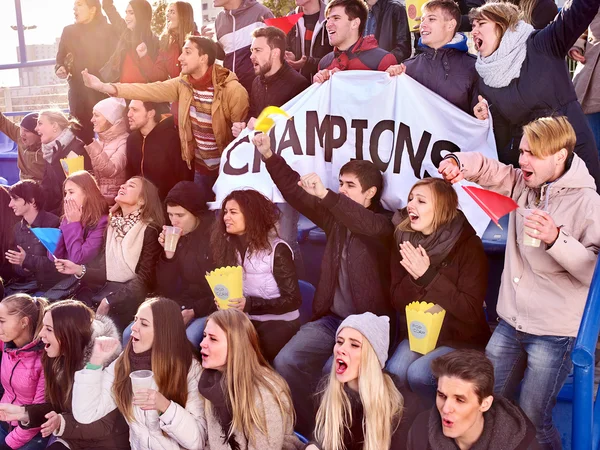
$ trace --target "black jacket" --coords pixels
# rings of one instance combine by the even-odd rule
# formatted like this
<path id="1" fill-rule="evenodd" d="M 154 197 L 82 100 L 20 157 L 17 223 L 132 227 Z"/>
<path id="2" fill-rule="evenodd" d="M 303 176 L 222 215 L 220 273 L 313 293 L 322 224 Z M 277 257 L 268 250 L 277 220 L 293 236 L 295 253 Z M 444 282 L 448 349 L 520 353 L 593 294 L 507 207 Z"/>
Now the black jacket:
<path id="1" fill-rule="evenodd" d="M 30 228 L 58 228 L 60 222 L 58 216 L 40 209 L 36 218 L 30 227 L 24 219 L 23 219 L 15 225 L 14 232 L 14 248 L 21 247 L 25 250 L 26 256 L 22 266 L 14 266 L 16 277 L 14 281 L 19 283 L 31 281 L 37 281 L 37 289 L 45 291 L 56 284 L 62 277 L 56 270 L 54 262 L 48 258 L 46 249 L 33 233 Z"/>
<path id="2" fill-rule="evenodd" d="M 304 20 L 302 17 L 290 31 L 287 36 L 287 49 L 295 54 L 295 59 L 298 60 L 303 56 L 307 56 L 307 60 L 300 72 L 311 84 L 313 76 L 317 73 L 320 59 L 334 50 L 330 43 L 326 29 L 326 21 L 325 12 L 326 4 L 321 0 L 319 18 L 315 26 L 309 54 L 305 55 L 304 40 L 305 29 L 304 24 Z M 303 11 L 301 7 L 298 7 L 292 11 L 287 15 L 295 14 Z"/>
<path id="3" fill-rule="evenodd" d="M 596 144 L 591 130 L 577 98 L 565 61 L 568 51 L 587 28 L 597 13 L 600 5 L 600 0 L 575 0 L 562 9 L 555 21 L 542 30 L 534 31 L 527 40 L 527 52 L 519 77 L 503 88 L 493 88 L 486 85 L 482 78 L 479 82 L 479 93 L 489 102 L 494 126 L 494 132 L 500 161 L 518 167 L 519 147 L 523 126 L 538 118 L 554 115 L 562 115 L 566 116 L 576 132 L 577 140 L 575 151 L 585 162 L 590 174 L 595 178 L 596 186 L 600 191 L 600 166 Z"/>
<path id="4" fill-rule="evenodd" d="M 393 227 L 390 213 L 378 205 L 365 208 L 347 197 L 330 191 L 323 200 L 307 193 L 298 185 L 299 175 L 285 161 L 281 156 L 275 154 L 266 161 L 266 168 L 285 199 L 289 204 L 325 231 L 327 238 L 322 264 L 323 268 L 313 301 L 313 321 L 328 314 L 333 304 L 347 229 L 350 233 L 347 253 L 348 270 L 354 306 L 357 314 L 369 311 L 378 315 L 391 314 L 392 309 L 389 297 L 390 274 L 389 261 L 390 250 L 393 244 Z"/>
<path id="5" fill-rule="evenodd" d="M 181 237 L 178 242 L 176 251 L 172 259 L 167 259 L 162 251 L 156 266 L 156 294 L 175 300 L 184 309 L 193 309 L 195 318 L 204 317 L 215 311 L 214 296 L 205 277 L 206 272 L 210 272 L 215 268 L 210 253 L 210 232 L 215 219 L 215 213 L 209 210 L 199 217 L 199 225 L 194 231 Z"/>
<path id="6" fill-rule="evenodd" d="M 250 102 L 249 117 L 257 118 L 264 108 L 268 106 L 275 106 L 280 107 L 299 94 L 310 85 L 307 79 L 298 72 L 290 67 L 286 61 L 274 75 L 268 77 L 262 76 L 258 76 L 254 79 L 251 93 Z"/>
<path id="7" fill-rule="evenodd" d="M 470 449 L 474 450 L 531 450 L 539 448 L 535 439 L 535 427 L 520 408 L 502 397 L 494 395 L 494 400 L 490 409 L 484 413 L 484 428 L 481 437 Z M 418 416 L 409 432 L 407 446 L 407 450 L 455 450 L 459 448 L 452 439 L 443 435 L 440 415 L 436 407 L 429 411 L 425 411 Z"/>
<path id="8" fill-rule="evenodd" d="M 399 0 L 378 0 L 372 8 L 372 12 L 376 21 L 375 34 L 379 47 L 393 54 L 399 63 L 410 57 L 412 52 L 410 30 L 405 6 Z"/>
<path id="9" fill-rule="evenodd" d="M 126 172 L 128 177 L 137 176 L 143 176 L 157 186 L 161 200 L 165 199 L 171 188 L 180 181 L 193 181 L 194 174 L 182 158 L 179 135 L 172 116 L 162 119 L 145 138 L 139 130 L 134 131 L 128 136 L 126 149 L 127 159 Z"/>
<path id="10" fill-rule="evenodd" d="M 419 42 L 419 47 L 422 52 L 404 62 L 407 74 L 426 87 L 447 100 L 468 114 L 473 115 L 473 109 L 478 101 L 478 84 L 479 76 L 475 68 L 476 58 L 468 53 L 467 40 L 463 34 L 457 34 L 453 40 L 442 48 L 435 50 Z"/>
<path id="11" fill-rule="evenodd" d="M 63 147 L 60 143 L 57 150 L 54 154 L 51 163 L 46 163 L 44 175 L 41 184 L 45 198 L 44 209 L 60 217 L 63 211 L 63 184 L 66 178 L 60 159 L 65 158 L 72 152 L 78 155 L 83 155 L 84 159 L 84 169 L 92 173 L 92 164 L 89 155 L 85 149 L 84 143 L 78 138 L 75 137 L 67 146 Z"/>
<path id="12" fill-rule="evenodd" d="M 119 36 L 118 29 L 109 23 L 99 10 L 94 20 L 88 24 L 74 24 L 66 26 L 63 30 L 56 58 L 56 68 L 63 66 L 69 70 L 69 55 L 72 55 L 72 61 L 71 76 L 68 81 L 70 89 L 68 93 L 70 113 L 79 119 L 80 123 L 87 127 L 92 116 L 93 105 L 107 96 L 89 88 L 85 87 L 81 73 L 85 68 L 93 75 L 99 76 L 100 70 L 114 52 Z"/>

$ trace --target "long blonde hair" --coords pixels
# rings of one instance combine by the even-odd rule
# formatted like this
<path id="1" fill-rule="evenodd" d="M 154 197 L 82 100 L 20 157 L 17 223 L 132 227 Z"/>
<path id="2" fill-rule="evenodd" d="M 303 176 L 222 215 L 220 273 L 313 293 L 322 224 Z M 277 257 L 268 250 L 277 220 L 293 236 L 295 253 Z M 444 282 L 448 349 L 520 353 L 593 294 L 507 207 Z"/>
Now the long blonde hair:
<path id="1" fill-rule="evenodd" d="M 243 313 L 235 309 L 216 311 L 208 317 L 207 322 L 212 321 L 225 332 L 227 339 L 227 351 L 226 368 L 222 381 L 231 406 L 233 419 L 229 431 L 228 438 L 237 431 L 247 437 L 251 446 L 255 443 L 257 431 L 268 436 L 267 424 L 264 410 L 261 404 L 261 388 L 269 393 L 276 402 L 281 413 L 284 428 L 294 423 L 295 417 L 289 388 L 285 380 L 270 367 L 260 350 L 257 332 L 247 316 Z"/>
<path id="2" fill-rule="evenodd" d="M 379 360 L 373 348 L 367 339 L 363 339 L 361 353 L 358 383 L 359 391 L 364 413 L 362 427 L 364 435 L 364 450 L 386 450 L 390 448 L 392 436 L 402 417 L 404 399 L 395 386 L 390 376 L 382 371 Z M 334 363 L 330 372 L 316 417 L 315 437 L 323 450 L 345 450 L 344 439 L 345 430 L 352 426 L 352 417 L 350 400 L 344 389 L 344 384 L 337 380 Z"/>

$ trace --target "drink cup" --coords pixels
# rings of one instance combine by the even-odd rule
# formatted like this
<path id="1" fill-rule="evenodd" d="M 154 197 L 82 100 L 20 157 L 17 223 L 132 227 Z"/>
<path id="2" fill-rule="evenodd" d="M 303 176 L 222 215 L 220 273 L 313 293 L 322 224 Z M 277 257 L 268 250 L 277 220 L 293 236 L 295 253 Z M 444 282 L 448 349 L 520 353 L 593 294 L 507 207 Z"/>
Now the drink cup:
<path id="1" fill-rule="evenodd" d="M 152 389 L 154 383 L 153 372 L 149 370 L 138 370 L 130 373 L 129 375 L 131 382 L 134 395 L 139 391 L 145 389 Z"/>
<path id="2" fill-rule="evenodd" d="M 170 252 L 175 252 L 177 245 L 179 239 L 181 235 L 181 228 L 171 226 L 167 226 L 165 230 L 165 239 L 164 250 Z"/>
<path id="3" fill-rule="evenodd" d="M 537 230 L 534 230 L 524 225 L 523 234 L 523 244 L 527 246 L 536 247 L 540 247 L 541 242 L 540 239 L 534 238 L 528 235 L 527 232 L 528 231 L 531 233 L 537 233 Z M 536 210 L 532 209 L 524 209 L 524 215 L 523 213 L 524 220 L 527 220 L 530 215 Z"/>

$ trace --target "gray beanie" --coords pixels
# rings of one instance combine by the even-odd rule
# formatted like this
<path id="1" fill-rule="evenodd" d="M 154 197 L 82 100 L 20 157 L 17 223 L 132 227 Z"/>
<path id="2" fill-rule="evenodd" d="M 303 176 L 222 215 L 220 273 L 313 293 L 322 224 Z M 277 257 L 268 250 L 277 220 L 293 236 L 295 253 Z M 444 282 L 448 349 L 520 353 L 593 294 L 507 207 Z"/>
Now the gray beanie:
<path id="1" fill-rule="evenodd" d="M 388 357 L 389 345 L 390 318 L 386 316 L 378 316 L 370 312 L 366 312 L 359 315 L 350 315 L 341 323 L 336 332 L 336 339 L 343 328 L 352 328 L 358 331 L 369 341 L 375 352 L 383 370 Z"/>

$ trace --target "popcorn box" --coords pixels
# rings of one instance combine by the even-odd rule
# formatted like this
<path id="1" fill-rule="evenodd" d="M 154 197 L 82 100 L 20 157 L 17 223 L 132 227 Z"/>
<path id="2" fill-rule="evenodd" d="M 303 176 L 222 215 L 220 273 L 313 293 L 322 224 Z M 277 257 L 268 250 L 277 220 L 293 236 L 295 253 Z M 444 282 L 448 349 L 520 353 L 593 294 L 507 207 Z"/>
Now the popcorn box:
<path id="1" fill-rule="evenodd" d="M 71 174 L 75 173 L 75 172 L 84 170 L 84 156 L 81 155 L 76 157 L 69 157 L 61 159 L 60 162 L 66 177 L 67 177 Z"/>
<path id="2" fill-rule="evenodd" d="M 413 302 L 406 306 L 406 314 L 409 336 L 410 350 L 424 355 L 435 349 L 437 342 L 445 316 L 446 311 L 442 308 L 432 303 L 422 302 Z M 426 312 L 432 308 L 434 308 L 434 312 Z"/>
<path id="3" fill-rule="evenodd" d="M 216 269 L 211 272 L 206 274 L 206 278 L 216 299 L 221 309 L 228 309 L 229 300 L 243 297 L 243 272 L 241 266 L 228 266 Z"/>
<path id="4" fill-rule="evenodd" d="M 418 31 L 419 29 L 420 21 L 415 19 L 422 16 L 422 7 L 426 2 L 428 0 L 406 0 L 406 7 L 409 25 L 409 29 L 412 31 Z"/>

